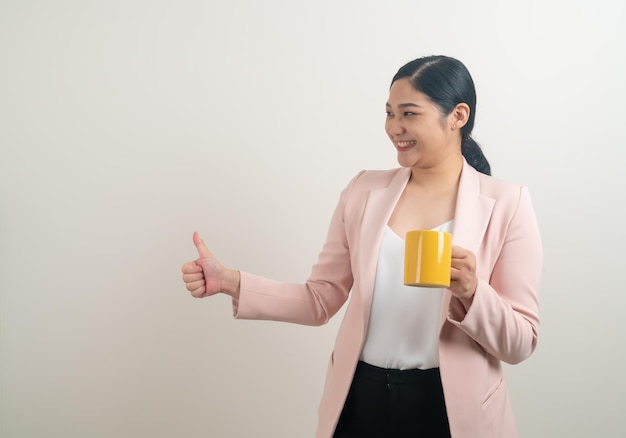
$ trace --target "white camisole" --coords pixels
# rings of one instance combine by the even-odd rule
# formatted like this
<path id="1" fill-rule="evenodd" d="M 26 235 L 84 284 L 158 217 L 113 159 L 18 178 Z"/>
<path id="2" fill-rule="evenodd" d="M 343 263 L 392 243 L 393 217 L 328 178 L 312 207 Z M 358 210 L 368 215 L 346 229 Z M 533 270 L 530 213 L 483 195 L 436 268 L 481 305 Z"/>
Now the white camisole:
<path id="1" fill-rule="evenodd" d="M 439 366 L 438 353 L 439 321 L 443 288 L 423 288 L 403 285 L 404 257 L 404 249 L 405 241 L 386 225 L 379 253 L 371 313 L 365 343 L 361 355 L 361 360 L 369 364 L 383 368 L 406 369 L 431 369 Z M 452 220 L 433 229 L 452 233 L 454 221 Z"/>

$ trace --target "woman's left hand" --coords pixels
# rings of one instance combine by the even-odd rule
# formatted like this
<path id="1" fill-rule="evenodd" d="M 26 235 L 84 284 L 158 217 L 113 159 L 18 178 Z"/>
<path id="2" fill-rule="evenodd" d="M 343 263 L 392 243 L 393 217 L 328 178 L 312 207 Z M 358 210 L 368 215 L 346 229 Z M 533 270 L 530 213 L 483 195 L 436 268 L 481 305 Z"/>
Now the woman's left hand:
<path id="1" fill-rule="evenodd" d="M 449 288 L 453 296 L 457 297 L 462 301 L 466 308 L 470 304 L 476 290 L 478 283 L 478 279 L 476 275 L 476 257 L 472 252 L 464 248 L 457 246 L 452 246 L 451 259 L 451 280 Z"/>

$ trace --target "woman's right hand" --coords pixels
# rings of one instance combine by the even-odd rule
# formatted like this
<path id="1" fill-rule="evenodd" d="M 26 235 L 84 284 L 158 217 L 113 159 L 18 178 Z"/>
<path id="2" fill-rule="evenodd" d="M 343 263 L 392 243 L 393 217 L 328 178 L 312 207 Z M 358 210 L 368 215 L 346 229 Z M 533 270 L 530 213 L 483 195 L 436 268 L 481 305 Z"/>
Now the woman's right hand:
<path id="1" fill-rule="evenodd" d="M 213 295 L 222 292 L 237 298 L 239 294 L 239 272 L 227 269 L 213 256 L 204 243 L 197 232 L 193 233 L 193 241 L 198 252 L 199 258 L 193 261 L 187 262 L 182 266 L 183 280 L 185 282 L 187 290 L 196 298 L 201 298 Z"/>

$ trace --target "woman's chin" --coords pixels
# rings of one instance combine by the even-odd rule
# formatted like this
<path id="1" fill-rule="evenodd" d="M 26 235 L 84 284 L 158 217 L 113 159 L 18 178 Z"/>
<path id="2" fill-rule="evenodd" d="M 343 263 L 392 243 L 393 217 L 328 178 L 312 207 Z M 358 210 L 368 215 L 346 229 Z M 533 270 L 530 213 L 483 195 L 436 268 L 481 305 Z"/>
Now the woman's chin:
<path id="1" fill-rule="evenodd" d="M 402 167 L 413 167 L 417 161 L 415 157 L 404 152 L 398 152 L 397 158 L 398 164 Z"/>

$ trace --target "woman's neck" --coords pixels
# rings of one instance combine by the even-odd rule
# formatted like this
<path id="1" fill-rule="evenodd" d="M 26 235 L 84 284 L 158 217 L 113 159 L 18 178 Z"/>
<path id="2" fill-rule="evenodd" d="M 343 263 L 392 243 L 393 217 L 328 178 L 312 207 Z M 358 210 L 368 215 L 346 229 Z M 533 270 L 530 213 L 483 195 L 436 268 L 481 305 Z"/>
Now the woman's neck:
<path id="1" fill-rule="evenodd" d="M 410 183 L 414 183 L 417 187 L 429 190 L 443 190 L 452 188 L 457 186 L 463 166 L 463 157 L 459 153 L 458 157 L 448 159 L 434 167 L 426 168 L 413 167 L 411 171 Z"/>

